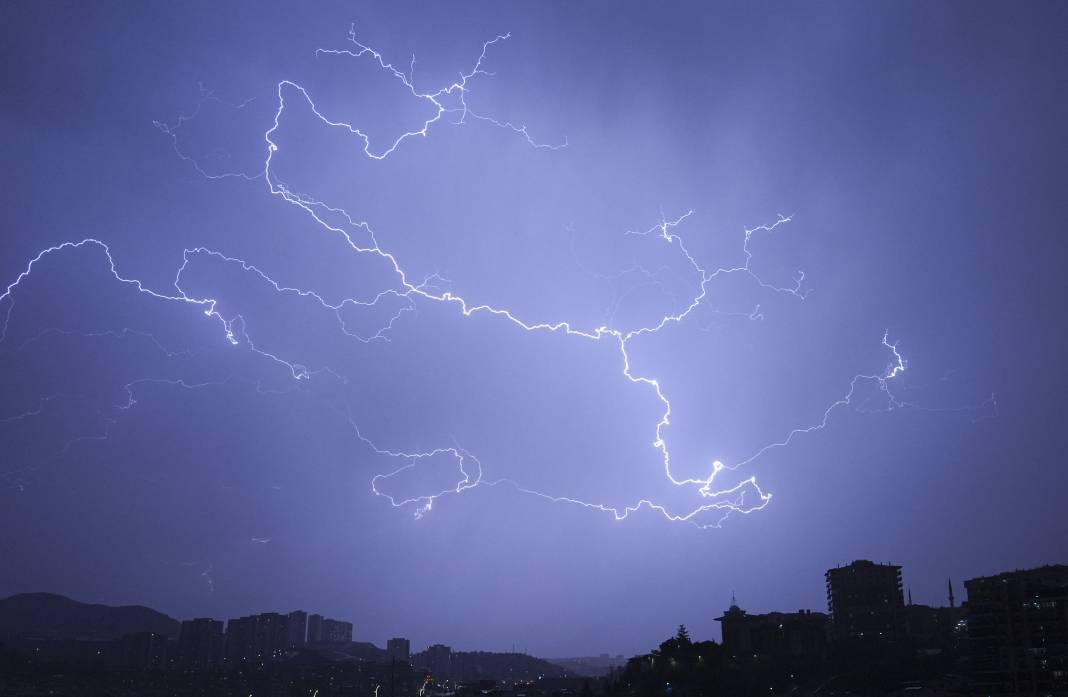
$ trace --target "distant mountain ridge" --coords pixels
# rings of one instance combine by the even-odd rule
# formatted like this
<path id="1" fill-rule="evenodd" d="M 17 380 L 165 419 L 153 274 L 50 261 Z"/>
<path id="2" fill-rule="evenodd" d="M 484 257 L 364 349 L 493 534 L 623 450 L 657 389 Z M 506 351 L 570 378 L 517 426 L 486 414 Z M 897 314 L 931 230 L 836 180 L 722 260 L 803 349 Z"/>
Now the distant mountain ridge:
<path id="1" fill-rule="evenodd" d="M 82 603 L 58 594 L 44 593 L 23 593 L 0 599 L 0 638 L 38 636 L 52 639 L 111 640 L 128 634 L 151 632 L 177 639 L 180 629 L 180 621 L 145 606 L 112 606 Z"/>
<path id="2" fill-rule="evenodd" d="M 584 677 L 602 677 L 608 675 L 613 669 L 625 667 L 627 659 L 621 655 L 612 656 L 608 655 L 590 657 L 550 658 L 544 660 L 565 669 L 576 675 Z"/>

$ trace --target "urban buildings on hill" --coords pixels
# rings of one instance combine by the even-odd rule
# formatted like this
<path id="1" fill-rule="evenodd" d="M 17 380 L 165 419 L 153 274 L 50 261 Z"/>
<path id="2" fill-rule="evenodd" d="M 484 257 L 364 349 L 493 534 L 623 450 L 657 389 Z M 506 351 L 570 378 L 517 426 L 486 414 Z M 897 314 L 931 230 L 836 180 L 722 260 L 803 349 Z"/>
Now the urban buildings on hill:
<path id="1" fill-rule="evenodd" d="M 947 606 L 916 605 L 903 585 L 901 566 L 859 560 L 826 571 L 828 611 L 748 613 L 734 600 L 719 618 L 723 644 L 691 640 L 684 629 L 647 656 L 634 658 L 600 684 L 607 691 L 631 695 L 659 694 L 670 684 L 674 694 L 726 694 L 755 697 L 777 694 L 809 695 L 884 694 L 1068 697 L 1068 565 L 1014 571 L 965 580 L 966 600 L 958 606 L 951 582 L 947 589 Z M 392 697 L 449 694 L 551 694 L 550 680 L 575 680 L 562 668 L 519 653 L 454 652 L 449 645 L 435 644 L 414 655 L 406 637 L 389 638 L 385 649 L 352 641 L 352 624 L 297 610 L 286 614 L 268 612 L 222 621 L 209 618 L 188 619 L 165 634 L 146 630 L 105 639 L 64 638 L 43 632 L 0 635 L 0 694 L 22 694 L 5 689 L 4 667 L 19 671 L 21 685 L 32 685 L 39 677 L 59 675 L 53 666 L 64 665 L 76 676 L 96 676 L 107 688 L 147 681 L 166 688 L 161 694 L 178 694 L 183 682 L 196 688 L 189 694 L 285 694 L 294 686 L 310 687 L 309 693 L 331 684 L 319 696 L 381 693 Z"/>
<path id="2" fill-rule="evenodd" d="M 284 655 L 288 647 L 288 617 L 278 613 L 262 613 L 257 615 L 232 619 L 227 622 L 225 649 L 225 660 L 234 663 L 244 661 L 266 661 L 275 660 Z"/>
<path id="3" fill-rule="evenodd" d="M 204 617 L 182 622 L 178 643 L 178 660 L 183 665 L 194 668 L 203 668 L 224 663 L 259 662 L 277 660 L 285 656 L 289 650 L 312 644 L 348 644 L 352 638 L 352 623 L 324 618 L 320 615 L 311 615 L 299 610 L 285 615 L 278 613 L 265 613 L 230 619 L 224 626 L 222 621 Z"/>
<path id="4" fill-rule="evenodd" d="M 308 622 L 307 643 L 332 643 L 336 644 L 352 642 L 353 623 L 325 618 L 319 614 L 314 614 L 309 617 Z"/>
<path id="5" fill-rule="evenodd" d="M 934 653 L 950 650 L 956 646 L 964 610 L 956 607 L 952 584 L 948 588 L 949 608 L 912 604 L 910 593 L 906 604 L 900 566 L 858 559 L 850 564 L 829 569 L 825 574 L 828 614 L 802 609 L 795 613 L 748 614 L 734 603 L 720 618 L 723 648 L 731 655 L 755 654 L 808 663 L 825 660 L 831 646 L 858 648 L 869 644 L 877 649 L 880 645 L 907 640 L 918 650 Z"/>
<path id="6" fill-rule="evenodd" d="M 125 639 L 127 646 L 122 649 L 124 666 L 147 667 L 175 664 L 188 668 L 199 669 L 252 662 L 263 663 L 282 659 L 292 650 L 312 645 L 325 646 L 350 644 L 352 637 L 353 623 L 308 614 L 298 610 L 285 615 L 271 612 L 230 619 L 225 623 L 208 617 L 182 621 L 176 646 L 168 647 L 165 636 L 147 633 L 134 634 Z"/>
<path id="7" fill-rule="evenodd" d="M 308 616 L 306 642 L 311 643 L 333 643 L 338 644 L 352 642 L 353 623 L 326 618 L 318 614 Z"/>
<path id="8" fill-rule="evenodd" d="M 803 610 L 793 613 L 748 614 L 735 603 L 716 620 L 721 623 L 723 651 L 734 660 L 761 660 L 802 673 L 836 656 L 840 667 L 843 657 L 914 656 L 971 677 L 971 694 L 990 696 L 1068 697 L 1068 565 L 1054 565 L 965 580 L 967 600 L 958 607 L 951 581 L 947 588 L 948 606 L 938 607 L 916 604 L 903 591 L 901 566 L 858 560 L 826 571 L 828 614 Z"/>

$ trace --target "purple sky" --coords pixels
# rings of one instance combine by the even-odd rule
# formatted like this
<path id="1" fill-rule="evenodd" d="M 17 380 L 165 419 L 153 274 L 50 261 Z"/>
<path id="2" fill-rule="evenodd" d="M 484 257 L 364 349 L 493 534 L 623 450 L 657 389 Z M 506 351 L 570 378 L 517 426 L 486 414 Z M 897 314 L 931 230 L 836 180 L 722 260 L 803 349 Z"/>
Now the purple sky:
<path id="1" fill-rule="evenodd" d="M 1064 315 L 1067 7 L 1061 3 L 736 4 L 728 6 L 595 3 L 325 5 L 302 14 L 294 4 L 19 4 L 2 9 L 0 136 L 6 169 L 0 273 L 0 595 L 45 589 L 90 602 L 146 604 L 180 618 L 302 608 L 354 621 L 356 638 L 381 643 L 391 635 L 466 649 L 524 647 L 539 656 L 644 652 L 684 622 L 696 637 L 719 637 L 714 619 L 735 594 L 748 611 L 824 609 L 823 571 L 858 557 L 899 563 L 916 602 L 944 603 L 946 581 L 1067 559 Z M 349 24 L 396 74 L 365 53 L 349 40 Z"/>

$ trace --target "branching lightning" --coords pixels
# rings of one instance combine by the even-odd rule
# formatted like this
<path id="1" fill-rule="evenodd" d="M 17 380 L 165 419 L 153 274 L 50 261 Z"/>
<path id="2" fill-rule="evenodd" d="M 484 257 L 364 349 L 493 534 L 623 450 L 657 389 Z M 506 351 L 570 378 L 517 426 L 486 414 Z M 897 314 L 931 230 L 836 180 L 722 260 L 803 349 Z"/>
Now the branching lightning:
<path id="1" fill-rule="evenodd" d="M 852 406 L 859 384 L 872 384 L 886 397 L 885 410 L 914 406 L 893 394 L 890 384 L 907 369 L 907 362 L 886 334 L 881 343 L 891 357 L 885 371 L 853 376 L 846 393 L 827 407 L 811 425 L 799 427 L 734 463 L 710 462 L 703 477 L 676 476 L 665 431 L 671 423 L 672 403 L 656 376 L 635 371 L 629 351 L 632 341 L 687 321 L 699 307 L 708 305 L 710 283 L 726 276 L 741 276 L 761 289 L 804 301 L 811 293 L 800 270 L 789 286 L 776 286 L 753 271 L 750 243 L 755 235 L 772 234 L 792 218 L 781 214 L 773 222 L 743 231 L 741 265 L 713 268 L 698 262 L 677 230 L 693 214 L 692 210 L 672 219 L 662 214 L 650 228 L 624 233 L 652 238 L 677 253 L 696 284 L 695 293 L 678 304 L 681 308 L 635 328 L 619 328 L 613 311 L 603 326 L 582 328 L 565 321 L 538 321 L 522 318 L 507 308 L 469 299 L 439 287 L 447 282 L 438 275 L 414 280 L 396 256 L 380 243 L 370 224 L 311 195 L 290 189 L 272 167 L 281 147 L 276 136 L 293 102 L 304 105 L 325 128 L 340 130 L 356 140 L 358 153 L 372 161 L 384 160 L 416 137 L 426 137 L 440 124 L 482 123 L 514 133 L 533 148 L 555 151 L 568 145 L 567 138 L 552 144 L 535 140 L 526 126 L 473 110 L 467 100 L 471 82 L 494 74 L 486 70 L 487 52 L 510 38 L 506 33 L 483 43 L 475 63 L 456 80 L 431 92 L 415 87 L 414 56 L 407 72 L 397 69 L 377 51 L 361 42 L 352 28 L 348 47 L 316 50 L 319 56 L 367 61 L 393 79 L 414 99 L 431 107 L 432 113 L 417 130 L 407 131 L 379 146 L 359 126 L 327 116 L 304 86 L 286 79 L 276 84 L 277 108 L 264 136 L 266 154 L 261 171 L 252 172 L 211 172 L 181 148 L 181 126 L 196 118 L 207 101 L 223 102 L 213 93 L 201 87 L 201 100 L 195 110 L 172 123 L 154 122 L 170 140 L 176 155 L 206 179 L 237 178 L 264 184 L 271 195 L 301 210 L 319 229 L 341 238 L 353 254 L 381 260 L 391 272 L 395 284 L 365 297 L 348 297 L 333 303 L 314 290 L 279 283 L 254 263 L 203 246 L 185 249 L 173 280 L 173 291 L 158 291 L 120 273 L 107 243 L 92 237 L 41 249 L 0 296 L 0 343 L 5 342 L 19 286 L 50 255 L 93 249 L 103 253 L 112 278 L 158 301 L 192 306 L 219 325 L 227 342 L 283 366 L 295 381 L 307 381 L 320 374 L 342 381 L 346 378 L 328 366 L 313 368 L 254 344 L 242 315 L 223 316 L 218 298 L 194 296 L 183 289 L 182 278 L 192 261 L 205 256 L 236 267 L 279 294 L 297 296 L 334 315 L 342 335 L 361 343 L 387 341 L 394 324 L 420 302 L 432 302 L 455 308 L 457 316 L 490 315 L 522 332 L 557 332 L 579 341 L 610 342 L 618 352 L 621 377 L 630 384 L 654 394 L 661 406 L 659 420 L 650 427 L 651 444 L 668 483 L 698 494 L 700 503 L 680 511 L 646 497 L 622 508 L 530 488 L 512 479 L 486 479 L 479 459 L 457 444 L 418 453 L 382 448 L 350 419 L 356 441 L 375 455 L 404 463 L 394 469 L 372 476 L 370 491 L 396 508 L 413 507 L 418 519 L 429 513 L 438 499 L 482 486 L 503 486 L 554 503 L 566 503 L 602 512 L 622 521 L 641 509 L 653 510 L 669 522 L 685 522 L 701 528 L 716 527 L 731 513 L 747 514 L 765 508 L 771 499 L 752 476 L 728 487 L 716 482 L 723 473 L 749 465 L 774 449 L 786 447 L 800 436 L 825 429 L 835 411 Z M 384 492 L 379 486 L 421 463 L 441 459 L 452 462 L 459 476 L 454 486 L 402 498 Z M 352 331 L 341 313 L 347 308 L 373 308 L 386 299 L 401 301 L 400 307 L 372 334 Z M 162 382 L 187 390 L 217 384 L 143 378 L 125 385 L 128 402 L 114 406 L 120 413 L 136 405 L 135 389 L 145 382 Z M 45 409 L 51 395 L 23 414 L 0 416 L 0 423 L 31 418 Z M 633 268 L 654 284 L 658 273 L 637 265 Z M 763 318 L 758 304 L 751 313 L 735 313 L 754 320 Z M 243 110 L 250 100 L 228 106 Z M 269 538 L 252 538 L 255 543 L 267 543 Z M 210 565 L 204 577 L 211 585 Z"/>

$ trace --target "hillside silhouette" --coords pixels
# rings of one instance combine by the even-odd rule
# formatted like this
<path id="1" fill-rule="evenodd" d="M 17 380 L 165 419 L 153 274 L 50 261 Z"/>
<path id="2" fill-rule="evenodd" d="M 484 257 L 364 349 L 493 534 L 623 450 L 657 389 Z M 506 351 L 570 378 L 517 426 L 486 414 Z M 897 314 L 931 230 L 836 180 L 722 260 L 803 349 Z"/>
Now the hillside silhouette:
<path id="1" fill-rule="evenodd" d="M 125 635 L 150 632 L 177 639 L 180 629 L 180 622 L 168 616 L 145 606 L 113 606 L 83 603 L 61 595 L 48 593 L 23 593 L 0 600 L 0 637 L 41 637 L 53 639 L 72 639 L 102 641 L 117 639 Z"/>

